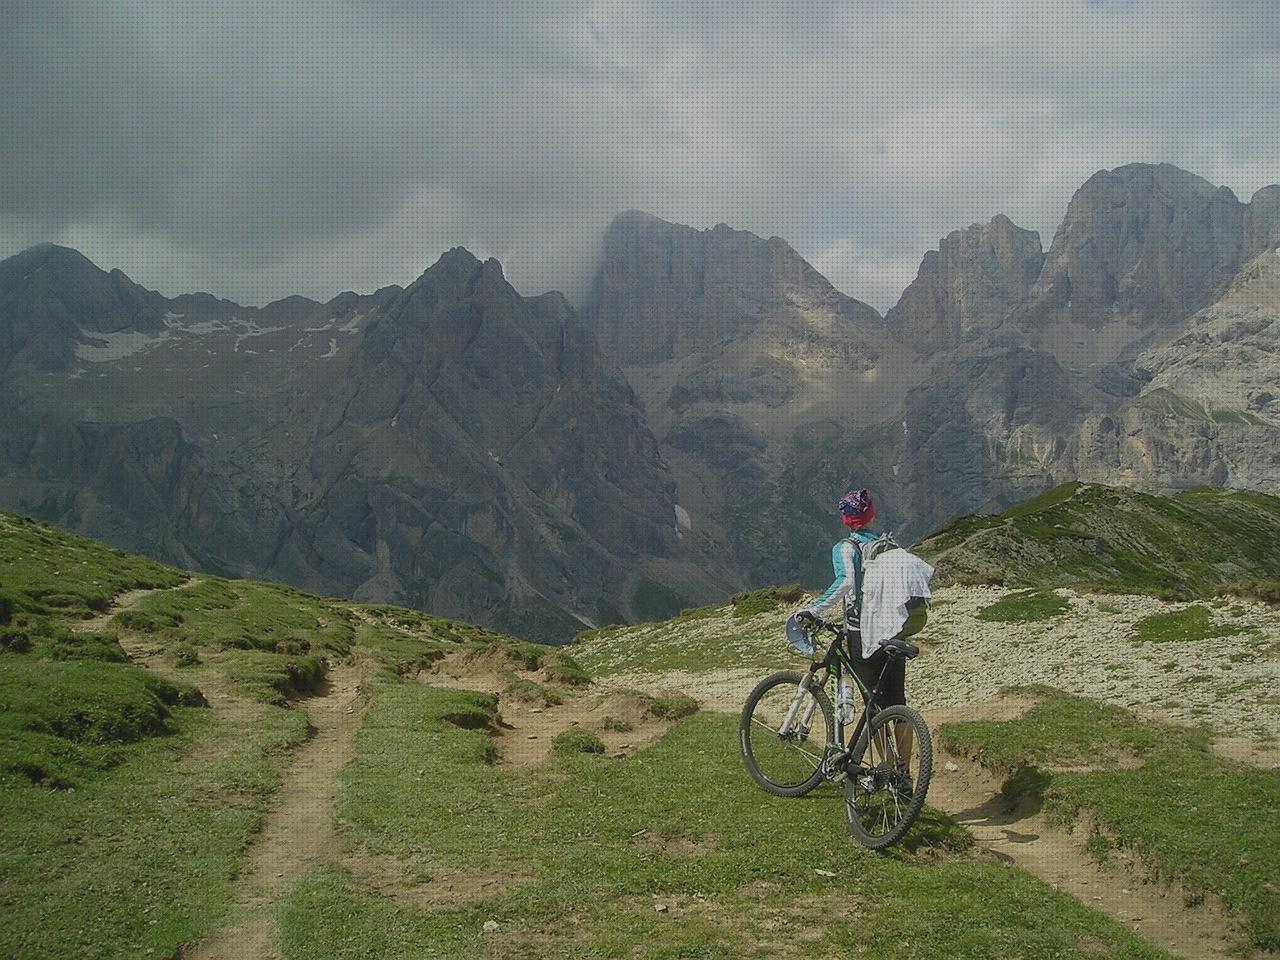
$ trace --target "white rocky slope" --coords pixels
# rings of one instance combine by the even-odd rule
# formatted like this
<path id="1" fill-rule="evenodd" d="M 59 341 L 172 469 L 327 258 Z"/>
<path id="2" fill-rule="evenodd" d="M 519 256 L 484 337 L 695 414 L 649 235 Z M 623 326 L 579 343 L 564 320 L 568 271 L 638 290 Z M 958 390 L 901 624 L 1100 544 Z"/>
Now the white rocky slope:
<path id="1" fill-rule="evenodd" d="M 978 618 L 979 612 L 1012 591 L 1001 588 L 959 587 L 938 590 L 928 626 L 919 638 L 923 652 L 908 668 L 908 699 L 924 711 L 986 703 L 1007 687 L 1041 685 L 1131 709 L 1142 715 L 1189 725 L 1206 725 L 1221 739 L 1250 741 L 1261 749 L 1280 737 L 1280 610 L 1245 600 L 1207 602 L 1214 622 L 1240 628 L 1240 633 L 1203 642 L 1140 642 L 1134 637 L 1135 624 L 1150 615 L 1184 609 L 1192 604 L 1169 603 L 1146 597 L 1056 591 L 1069 602 L 1067 612 L 1047 622 L 993 623 Z M 784 642 L 782 627 L 789 608 L 738 621 L 728 606 L 717 616 L 606 631 L 581 643 L 573 653 L 597 675 L 600 689 L 681 690 L 700 699 L 707 708 L 736 713 L 756 681 L 774 670 L 802 665 Z M 691 665 L 677 665 L 682 655 Z"/>

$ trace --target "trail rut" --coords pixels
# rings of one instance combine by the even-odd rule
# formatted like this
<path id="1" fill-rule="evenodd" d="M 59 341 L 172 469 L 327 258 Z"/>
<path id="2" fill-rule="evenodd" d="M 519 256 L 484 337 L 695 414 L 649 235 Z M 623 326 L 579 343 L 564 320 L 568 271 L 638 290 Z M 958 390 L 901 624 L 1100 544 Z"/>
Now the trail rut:
<path id="1" fill-rule="evenodd" d="M 331 670 L 324 694 L 304 702 L 314 734 L 298 751 L 262 829 L 249 850 L 249 868 L 241 880 L 238 903 L 232 922 L 204 941 L 187 949 L 182 956 L 191 960 L 271 960 L 277 956 L 275 923 L 268 908 L 301 875 L 319 864 L 338 859 L 338 839 L 334 823 L 338 791 L 338 774 L 353 758 L 364 703 L 360 694 L 365 668 L 361 665 L 340 665 Z"/>
<path id="2" fill-rule="evenodd" d="M 1001 861 L 1019 867 L 1083 903 L 1112 917 L 1152 944 L 1186 960 L 1224 960 L 1239 956 L 1237 926 L 1220 902 L 1194 894 L 1176 884 L 1155 882 L 1141 866 L 1117 857 L 1113 862 L 1101 863 L 1082 846 L 1087 830 L 1072 832 L 1050 822 L 1033 800 L 1011 801 L 1002 794 L 1003 781 L 974 761 L 936 749 L 935 771 L 928 792 L 928 803 L 950 815 L 972 833 L 979 849 Z M 925 712 L 931 730 L 948 720 L 969 719 L 1007 720 L 1015 718 L 1035 704 L 1031 697 L 1008 697 L 969 707 Z"/>
<path id="3" fill-rule="evenodd" d="M 311 735 L 297 751 L 261 829 L 248 847 L 248 867 L 239 879 L 237 902 L 228 923 L 203 941 L 186 946 L 180 955 L 186 960 L 274 960 L 278 957 L 276 924 L 269 908 L 299 876 L 316 866 L 340 859 L 335 819 L 339 773 L 355 756 L 355 741 L 366 702 L 361 692 L 372 665 L 368 663 L 333 665 L 321 693 L 299 703 L 308 716 Z M 263 707 L 238 695 L 224 679 L 211 674 L 202 678 L 202 689 L 216 715 L 245 720 Z M 77 623 L 73 629 L 84 632 L 114 629 L 110 618 L 153 594 L 190 587 L 202 581 L 194 577 L 175 587 L 127 591 L 114 598 L 109 610 L 95 618 Z M 163 649 L 144 635 L 116 629 L 122 647 L 136 664 L 161 673 L 173 672 L 163 661 Z"/>
<path id="4" fill-rule="evenodd" d="M 116 595 L 106 611 L 90 619 L 72 623 L 71 628 L 77 632 L 99 632 L 109 627 L 111 619 L 118 613 L 135 607 L 139 601 L 154 594 L 189 588 L 201 582 L 199 578 L 192 577 L 173 587 L 145 588 L 127 591 Z"/>

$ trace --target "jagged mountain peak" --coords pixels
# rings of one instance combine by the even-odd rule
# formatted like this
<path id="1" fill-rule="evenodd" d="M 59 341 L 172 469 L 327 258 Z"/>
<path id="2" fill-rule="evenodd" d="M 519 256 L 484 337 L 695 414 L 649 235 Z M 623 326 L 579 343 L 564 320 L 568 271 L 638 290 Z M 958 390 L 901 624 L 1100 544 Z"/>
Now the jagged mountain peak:
<path id="1" fill-rule="evenodd" d="M 781 237 L 768 238 L 722 224 L 703 230 L 670 222 L 636 209 L 616 215 L 605 235 L 602 256 L 585 312 L 602 336 L 603 347 L 621 365 L 646 364 L 723 349 L 730 343 L 741 343 L 764 329 L 785 337 L 859 339 L 880 322 L 877 310 L 838 291 Z"/>
<path id="2" fill-rule="evenodd" d="M 1000 213 L 986 223 L 978 223 L 949 234 L 939 242 L 938 249 L 925 254 L 916 278 L 885 317 L 891 329 L 897 329 L 921 354 L 954 347 L 977 329 L 992 329 L 1026 300 L 1045 259 L 1038 233 L 1018 227 L 1006 216 Z"/>
<path id="3" fill-rule="evenodd" d="M 1056 233 L 1036 289 L 1032 319 L 1042 324 L 1069 321 L 1095 327 L 1118 318 L 1143 326 L 1176 324 L 1220 296 L 1238 269 L 1244 256 L 1246 208 L 1229 189 L 1217 187 L 1196 175 L 1169 164 L 1132 164 L 1094 174 L 1075 194 Z"/>
<path id="4" fill-rule="evenodd" d="M 0 262 L 0 368 L 20 357 L 44 369 L 59 369 L 66 365 L 81 331 L 112 332 L 129 328 L 152 331 L 158 328 L 162 297 L 137 285 L 121 271 L 104 272 L 76 249 L 49 243 L 34 246 Z"/>
<path id="5" fill-rule="evenodd" d="M 1246 229 L 1246 257 L 1253 257 L 1264 251 L 1280 244 L 1280 185 L 1273 184 L 1262 188 L 1255 192 L 1250 201 Z"/>
<path id="6" fill-rule="evenodd" d="M 51 243 L 41 243 L 27 248 L 0 262 L 0 293 L 20 282 L 83 282 L 87 280 L 102 280 L 116 275 L 127 280 L 124 274 L 117 270 L 109 274 L 98 267 L 84 255 L 73 248 Z"/>

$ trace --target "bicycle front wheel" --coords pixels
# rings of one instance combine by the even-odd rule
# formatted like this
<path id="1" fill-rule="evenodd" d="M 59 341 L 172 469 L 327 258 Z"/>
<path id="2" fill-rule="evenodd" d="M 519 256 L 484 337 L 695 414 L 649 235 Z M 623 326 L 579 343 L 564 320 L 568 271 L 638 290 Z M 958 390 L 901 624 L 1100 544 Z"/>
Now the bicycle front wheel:
<path id="1" fill-rule="evenodd" d="M 922 717 L 910 707 L 896 705 L 882 709 L 864 729 L 852 751 L 844 788 L 850 831 L 859 842 L 872 850 L 883 850 L 902 839 L 917 819 L 923 807 L 932 773 L 933 754 L 930 733 Z"/>
<path id="2" fill-rule="evenodd" d="M 813 790 L 823 779 L 823 762 L 828 744 L 834 740 L 834 718 L 830 700 L 821 688 L 802 689 L 800 685 L 806 674 L 793 671 L 784 671 L 765 678 L 751 692 L 743 708 L 740 721 L 740 742 L 744 762 L 752 778 L 766 791 L 777 796 L 799 797 Z"/>

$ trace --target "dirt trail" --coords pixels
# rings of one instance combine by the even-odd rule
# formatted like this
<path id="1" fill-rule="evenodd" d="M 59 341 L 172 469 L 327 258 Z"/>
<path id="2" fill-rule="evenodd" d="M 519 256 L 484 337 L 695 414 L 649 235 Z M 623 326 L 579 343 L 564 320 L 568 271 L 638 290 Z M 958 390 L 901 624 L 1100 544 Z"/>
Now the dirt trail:
<path id="1" fill-rule="evenodd" d="M 470 660 L 464 656 L 453 656 L 442 661 L 431 670 L 419 672 L 416 679 L 428 685 L 455 687 L 498 696 L 500 724 L 494 740 L 500 766 L 533 766 L 546 762 L 550 756 L 554 737 L 574 728 L 590 731 L 601 739 L 609 756 L 624 757 L 658 740 L 672 723 L 648 714 L 644 700 L 628 692 L 564 692 L 564 703 L 541 706 L 526 703 L 504 693 L 514 671 L 509 664 Z M 545 683 L 547 677 L 540 671 L 517 671 L 520 677 Z"/>
<path id="2" fill-rule="evenodd" d="M 95 617 L 71 624 L 71 629 L 77 632 L 100 632 L 110 627 L 111 618 L 119 612 L 133 608 L 143 599 L 154 594 L 189 588 L 201 582 L 199 578 L 191 577 L 174 587 L 145 588 L 127 591 L 113 596 L 109 609 Z"/>
<path id="3" fill-rule="evenodd" d="M 1240 955 L 1232 947 L 1237 927 L 1220 902 L 1195 895 L 1175 884 L 1153 882 L 1140 864 L 1127 862 L 1118 854 L 1107 864 L 1100 863 L 1081 846 L 1087 830 L 1071 832 L 1050 823 L 1032 800 L 1012 804 L 1001 794 L 1002 781 L 974 761 L 936 748 L 935 771 L 928 792 L 928 804 L 947 812 L 972 833 L 980 849 L 1004 862 L 1014 864 L 1094 909 L 1102 911 L 1169 953 L 1192 960 L 1223 960 Z M 925 712 L 931 731 L 943 722 L 965 719 L 1009 720 L 1021 715 L 1035 703 L 1032 697 L 1004 697 L 986 704 Z"/>
<path id="4" fill-rule="evenodd" d="M 249 868 L 241 880 L 239 905 L 232 924 L 219 930 L 211 938 L 186 950 L 183 956 L 192 960 L 268 960 L 277 956 L 275 923 L 267 908 L 303 873 L 338 856 L 338 840 L 334 824 L 338 789 L 337 775 L 355 757 L 355 740 L 364 707 L 360 689 L 369 667 L 362 665 L 340 665 L 331 670 L 324 694 L 304 702 L 314 734 L 298 751 L 259 836 L 249 849 Z"/>
<path id="5" fill-rule="evenodd" d="M 230 923 L 203 942 L 186 947 L 181 955 L 188 960 L 275 960 L 277 931 L 268 907 L 303 873 L 324 862 L 339 859 L 338 840 L 334 822 L 338 790 L 337 775 L 355 757 L 355 740 L 366 703 L 362 686 L 374 667 L 368 663 L 332 666 L 321 694 L 300 702 L 308 717 L 312 736 L 298 749 L 259 834 L 249 847 L 249 865 L 240 879 L 239 895 Z M 210 674 L 201 677 L 201 687 L 216 715 L 230 719 L 249 719 L 263 707 L 238 695 L 224 678 Z M 108 612 L 73 626 L 82 632 L 115 629 L 110 620 L 117 612 L 132 608 L 144 597 L 168 590 L 180 590 L 202 582 L 194 576 L 176 587 L 135 590 L 116 595 Z M 174 672 L 163 660 L 164 650 L 144 635 L 116 629 L 122 647 L 135 663 L 160 673 Z M 228 744 L 214 743 L 214 751 L 225 750 Z"/>

